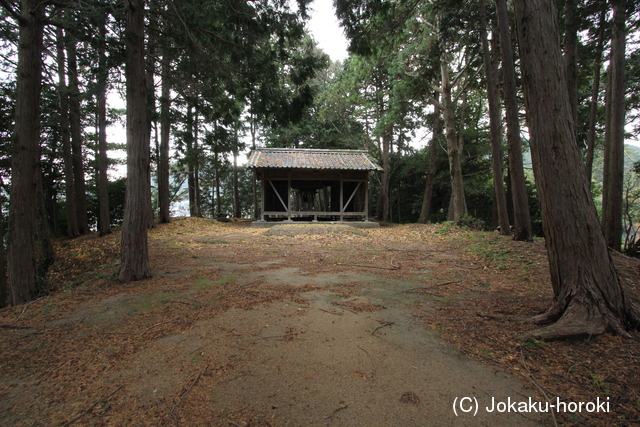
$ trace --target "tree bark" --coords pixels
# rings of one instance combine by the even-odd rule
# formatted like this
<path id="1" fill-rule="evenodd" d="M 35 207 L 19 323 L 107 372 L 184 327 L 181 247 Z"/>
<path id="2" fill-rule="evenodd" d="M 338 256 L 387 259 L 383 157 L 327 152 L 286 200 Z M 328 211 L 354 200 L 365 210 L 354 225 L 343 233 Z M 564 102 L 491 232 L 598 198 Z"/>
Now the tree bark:
<path id="1" fill-rule="evenodd" d="M 488 100 L 492 153 L 492 161 L 495 203 L 498 219 L 500 234 L 505 235 L 511 235 L 507 206 L 504 187 L 502 140 L 502 133 L 500 103 L 496 80 L 496 73 L 489 49 L 487 34 L 486 9 L 486 0 L 479 0 L 480 20 L 480 30 L 482 42 L 483 56 L 486 75 L 487 96 Z"/>
<path id="2" fill-rule="evenodd" d="M 121 265 L 118 280 L 125 282 L 144 279 L 151 276 L 147 237 L 148 231 L 148 202 L 150 198 L 149 177 L 149 145 L 144 146 L 148 140 L 145 134 L 148 130 L 147 121 L 147 89 L 145 71 L 144 32 L 144 0 L 125 0 L 126 13 L 125 36 L 126 62 L 125 68 L 127 109 L 127 182 L 121 242 Z"/>
<path id="3" fill-rule="evenodd" d="M 38 176 L 36 192 L 37 210 L 36 249 L 37 247 L 36 258 L 37 278 L 43 282 L 46 271 L 53 261 L 54 251 L 51 239 L 51 232 L 44 191 L 44 175 L 41 170 Z"/>
<path id="4" fill-rule="evenodd" d="M 0 205 L 0 309 L 8 305 L 8 295 L 7 270 L 7 264 L 4 241 L 3 212 Z"/>
<path id="5" fill-rule="evenodd" d="M 429 145 L 429 162 L 423 199 L 419 221 L 421 223 L 427 223 L 430 215 L 433 189 L 437 164 L 437 144 L 442 132 L 442 125 L 440 117 L 440 109 L 436 106 L 434 106 L 432 133 L 432 138 Z"/>
<path id="6" fill-rule="evenodd" d="M 600 16 L 598 38 L 596 49 L 596 56 L 594 64 L 592 93 L 591 98 L 587 142 L 587 150 L 585 162 L 587 173 L 587 178 L 590 186 L 592 178 L 593 162 L 595 151 L 595 142 L 598 104 L 598 100 L 600 89 L 600 79 L 602 63 L 602 58 L 604 47 L 604 29 L 606 22 L 606 15 L 607 9 L 604 4 Z"/>
<path id="7" fill-rule="evenodd" d="M 194 108 L 193 145 L 194 161 L 193 169 L 194 173 L 194 184 L 195 206 L 195 217 L 202 217 L 201 204 L 201 193 L 199 177 L 199 162 L 200 158 L 199 141 L 199 121 L 198 102 L 196 97 Z"/>
<path id="8" fill-rule="evenodd" d="M 73 238 L 80 235 L 78 226 L 77 217 L 76 198 L 74 180 L 69 117 L 68 89 L 66 83 L 66 75 L 65 68 L 66 62 L 64 46 L 64 37 L 62 28 L 57 28 L 56 31 L 57 40 L 56 44 L 57 50 L 58 74 L 58 91 L 60 115 L 60 135 L 62 142 L 65 185 L 65 196 L 67 231 L 67 236 Z"/>
<path id="9" fill-rule="evenodd" d="M 521 338 L 547 339 L 584 337 L 609 331 L 626 335 L 628 327 L 637 326 L 640 318 L 623 291 L 608 250 L 586 180 L 586 174 L 576 140 L 562 57 L 555 5 L 553 0 L 516 0 L 515 4 L 526 105 L 533 165 L 540 202 L 554 294 L 553 304 L 548 311 L 534 319 L 538 323 L 556 323 L 527 334 Z"/>
<path id="10" fill-rule="evenodd" d="M 383 222 L 388 222 L 390 214 L 390 190 L 389 186 L 390 180 L 390 147 L 392 143 L 392 132 L 387 128 L 382 136 L 382 143 L 383 171 L 381 180 L 380 203 L 377 205 L 381 208 L 379 214 Z"/>
<path id="11" fill-rule="evenodd" d="M 564 49 L 564 63 L 567 79 L 568 93 L 572 114 L 572 119 L 574 120 L 575 128 L 577 131 L 578 107 L 578 96 L 577 65 L 578 43 L 578 35 L 579 19 L 577 7 L 577 0 L 565 0 L 565 26 Z"/>
<path id="12" fill-rule="evenodd" d="M 107 81 L 108 71 L 106 62 L 106 13 L 102 18 L 100 24 L 100 41 L 98 54 L 99 56 L 99 70 L 97 80 L 98 132 L 98 179 L 99 209 L 98 228 L 100 237 L 110 233 L 111 234 L 108 190 L 108 177 L 107 172 L 108 168 L 107 139 L 106 131 L 107 126 L 106 115 L 107 110 L 106 105 Z"/>
<path id="13" fill-rule="evenodd" d="M 155 54 L 155 37 L 149 36 L 146 58 L 146 63 L 145 67 L 146 73 L 147 97 L 148 104 L 147 105 L 148 110 L 147 115 L 147 131 L 145 135 L 146 140 L 145 145 L 149 151 L 148 156 L 150 160 L 151 138 L 151 130 L 156 119 L 156 105 L 155 86 L 154 79 L 156 67 Z M 148 201 L 147 214 L 147 224 L 148 228 L 155 228 L 153 205 L 150 194 Z M 157 26 L 156 12 L 152 10 L 155 2 L 150 0 L 152 11 L 149 15 L 149 26 L 153 28 Z M 151 188 L 151 167 L 148 168 L 148 176 L 149 188 Z"/>
<path id="14" fill-rule="evenodd" d="M 19 25 L 17 81 L 15 120 L 15 137 L 12 156 L 12 175 L 10 195 L 9 216 L 8 275 L 11 297 L 13 305 L 21 304 L 34 298 L 37 292 L 36 253 L 36 242 L 37 182 L 39 178 L 40 104 L 42 64 L 44 5 L 36 0 L 22 0 Z"/>
<path id="15" fill-rule="evenodd" d="M 606 181 L 603 180 L 603 226 L 605 237 L 610 248 L 620 252 L 622 235 L 622 213 L 624 158 L 625 91 L 625 56 L 626 34 L 625 26 L 626 2 L 622 0 L 612 0 L 614 9 L 610 63 L 607 104 L 607 115 L 605 127 L 605 161 L 604 165 Z"/>
<path id="16" fill-rule="evenodd" d="M 195 151 L 193 145 L 193 104 L 189 99 L 187 108 L 185 141 L 186 149 L 187 167 L 188 175 L 187 179 L 188 187 L 189 209 L 189 213 L 191 217 L 196 217 L 196 195 L 195 172 Z"/>
<path id="17" fill-rule="evenodd" d="M 533 239 L 531 222 L 524 173 L 517 100 L 515 71 L 514 66 L 514 58 L 510 33 L 506 0 L 496 0 L 498 23 L 498 29 L 503 68 L 503 73 L 507 130 L 509 173 L 511 184 L 514 217 L 514 240 L 531 242 Z"/>
<path id="18" fill-rule="evenodd" d="M 236 123 L 235 135 L 233 153 L 233 203 L 234 209 L 233 216 L 236 218 L 241 218 L 242 214 L 241 211 L 241 207 L 239 191 L 239 184 L 238 167 L 237 162 L 239 154 L 238 145 L 238 131 L 239 123 Z"/>
<path id="19" fill-rule="evenodd" d="M 80 96 L 78 76 L 76 41 L 71 37 L 67 37 L 67 45 L 69 88 L 69 104 L 71 136 L 76 200 L 77 217 L 78 227 L 80 234 L 84 234 L 89 232 L 88 220 L 86 202 L 86 189 L 84 171 L 84 165 L 82 129 L 80 110 Z"/>
<path id="20" fill-rule="evenodd" d="M 216 218 L 219 218 L 221 215 L 221 202 L 220 179 L 220 165 L 219 154 L 217 146 L 214 149 L 214 160 L 215 182 L 216 197 L 215 214 Z"/>
<path id="21" fill-rule="evenodd" d="M 158 172 L 158 190 L 159 220 L 162 224 L 170 222 L 170 215 L 169 166 L 170 122 L 170 101 L 171 82 L 170 78 L 171 68 L 169 57 L 165 54 L 162 61 L 161 70 L 162 89 L 161 96 L 161 135 Z"/>
<path id="22" fill-rule="evenodd" d="M 447 152 L 449 160 L 451 182 L 452 194 L 452 201 L 450 207 L 453 212 L 451 216 L 452 220 L 457 220 L 467 215 L 468 213 L 464 191 L 459 141 L 455 129 L 455 108 L 451 96 L 451 89 L 450 76 L 448 62 L 441 58 L 442 98 L 443 113 L 445 126 L 445 131 L 447 143 Z"/>
<path id="23" fill-rule="evenodd" d="M 258 203 L 257 190 L 257 182 L 255 170 L 254 171 L 252 181 L 253 203 L 254 220 L 260 219 L 260 211 Z M 252 141 L 252 151 L 255 151 L 256 147 L 256 139 L 257 127 L 256 118 L 252 113 L 250 124 L 250 129 Z"/>

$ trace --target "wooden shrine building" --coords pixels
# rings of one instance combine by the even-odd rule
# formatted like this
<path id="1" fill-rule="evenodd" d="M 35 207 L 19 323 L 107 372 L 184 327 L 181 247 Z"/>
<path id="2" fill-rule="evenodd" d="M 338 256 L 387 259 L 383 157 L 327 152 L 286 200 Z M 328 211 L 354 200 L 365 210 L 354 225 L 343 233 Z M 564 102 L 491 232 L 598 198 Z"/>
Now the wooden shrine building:
<path id="1" fill-rule="evenodd" d="M 253 169 L 255 178 L 261 182 L 261 217 L 258 223 L 281 221 L 291 222 L 295 221 L 368 222 L 368 172 L 382 170 L 365 151 L 349 150 L 258 148 L 251 153 L 247 167 Z"/>

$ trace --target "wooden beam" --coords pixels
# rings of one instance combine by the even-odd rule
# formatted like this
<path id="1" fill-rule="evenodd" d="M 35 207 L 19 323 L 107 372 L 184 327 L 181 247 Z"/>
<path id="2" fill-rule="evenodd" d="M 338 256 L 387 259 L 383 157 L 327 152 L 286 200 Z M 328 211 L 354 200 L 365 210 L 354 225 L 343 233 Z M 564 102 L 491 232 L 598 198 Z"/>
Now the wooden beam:
<path id="1" fill-rule="evenodd" d="M 343 210 L 347 210 L 346 209 L 355 195 L 357 191 L 361 184 L 359 181 L 356 187 L 346 203 Z"/>
<path id="2" fill-rule="evenodd" d="M 278 198 L 285 209 L 285 211 L 288 215 L 289 213 L 289 208 L 287 204 L 285 204 L 285 203 L 274 185 L 271 180 L 268 180 L 274 191 L 278 197 Z"/>

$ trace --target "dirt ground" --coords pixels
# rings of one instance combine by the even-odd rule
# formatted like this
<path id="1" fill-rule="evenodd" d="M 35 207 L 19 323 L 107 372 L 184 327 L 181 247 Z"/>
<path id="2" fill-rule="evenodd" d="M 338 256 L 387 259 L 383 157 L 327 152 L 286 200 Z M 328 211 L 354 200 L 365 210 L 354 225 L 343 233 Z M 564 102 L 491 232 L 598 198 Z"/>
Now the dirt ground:
<path id="1" fill-rule="evenodd" d="M 410 225 L 361 230 L 345 226 L 315 225 L 280 226 L 269 229 L 251 229 L 245 224 L 225 224 L 203 219 L 181 218 L 150 231 L 152 278 L 131 284 L 118 284 L 119 232 L 102 238 L 91 236 L 56 242 L 57 257 L 48 277 L 52 293 L 29 304 L 0 310 L 0 424 L 22 426 L 78 425 L 119 426 L 301 426 L 628 425 L 640 421 L 640 393 L 637 364 L 640 350 L 637 340 L 607 336 L 572 342 L 515 341 L 516 335 L 534 327 L 521 320 L 542 312 L 552 301 L 543 241 L 523 244 L 495 234 L 464 230 L 448 225 Z M 610 412 L 556 411 L 545 413 L 486 410 L 495 402 L 530 402 L 608 401 Z M 638 261 L 615 256 L 622 280 L 635 301 L 638 289 Z M 477 414 L 462 412 L 478 402 Z"/>

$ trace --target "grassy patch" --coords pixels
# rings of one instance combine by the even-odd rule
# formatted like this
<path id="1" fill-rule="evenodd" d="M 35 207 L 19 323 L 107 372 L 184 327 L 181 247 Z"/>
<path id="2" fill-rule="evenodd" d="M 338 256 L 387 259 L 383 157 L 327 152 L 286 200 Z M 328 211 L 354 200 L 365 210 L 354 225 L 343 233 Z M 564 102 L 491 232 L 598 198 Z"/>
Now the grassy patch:
<path id="1" fill-rule="evenodd" d="M 202 243 L 209 244 L 226 244 L 230 243 L 230 242 L 220 239 L 210 239 L 212 240 L 207 240 L 202 242 Z"/>

